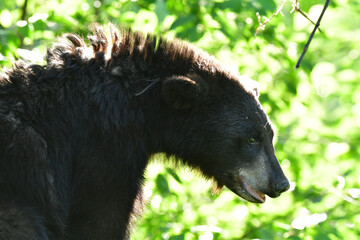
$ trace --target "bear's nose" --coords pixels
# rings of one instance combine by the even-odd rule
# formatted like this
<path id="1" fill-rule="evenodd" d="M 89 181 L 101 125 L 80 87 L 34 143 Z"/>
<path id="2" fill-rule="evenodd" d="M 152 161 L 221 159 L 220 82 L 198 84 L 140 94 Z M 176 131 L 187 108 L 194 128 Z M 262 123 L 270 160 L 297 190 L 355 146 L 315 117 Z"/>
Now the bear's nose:
<path id="1" fill-rule="evenodd" d="M 275 190 L 277 194 L 278 195 L 279 195 L 284 192 L 286 191 L 290 188 L 290 184 L 288 180 L 286 178 L 280 182 L 277 185 L 276 183 Z"/>

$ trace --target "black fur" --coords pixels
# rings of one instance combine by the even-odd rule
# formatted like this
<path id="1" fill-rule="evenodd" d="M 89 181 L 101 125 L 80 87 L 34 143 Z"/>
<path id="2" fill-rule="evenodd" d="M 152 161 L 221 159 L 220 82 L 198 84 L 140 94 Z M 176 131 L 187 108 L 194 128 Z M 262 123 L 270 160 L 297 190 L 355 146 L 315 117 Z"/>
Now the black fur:
<path id="1" fill-rule="evenodd" d="M 78 240 L 101 239 L 128 239 L 130 218 L 134 210 L 134 201 L 141 198 L 141 186 L 144 179 L 143 174 L 151 154 L 161 152 L 174 155 L 190 166 L 201 170 L 206 177 L 213 178 L 220 186 L 226 183 L 221 176 L 242 164 L 236 162 L 237 155 L 246 150 L 239 147 L 248 136 L 272 133 L 271 127 L 253 91 L 240 82 L 239 77 L 226 70 L 212 57 L 187 43 L 177 40 L 171 41 L 127 30 L 119 31 L 111 25 L 108 37 L 102 27 L 95 26 L 94 35 L 89 37 L 91 48 L 77 35 L 67 34 L 46 53 L 47 64 L 43 66 L 19 62 L 10 70 L 5 71 L 0 80 L 0 239 L 32 240 L 39 239 L 74 239 Z"/>

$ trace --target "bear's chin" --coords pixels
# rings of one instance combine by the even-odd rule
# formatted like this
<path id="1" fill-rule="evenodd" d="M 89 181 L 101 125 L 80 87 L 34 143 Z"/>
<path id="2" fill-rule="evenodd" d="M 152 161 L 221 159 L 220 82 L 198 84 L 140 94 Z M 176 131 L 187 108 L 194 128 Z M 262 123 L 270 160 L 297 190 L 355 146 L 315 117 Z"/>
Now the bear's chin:
<path id="1" fill-rule="evenodd" d="M 214 181 L 214 185 L 212 191 L 213 193 L 217 194 L 223 189 L 224 185 L 237 195 L 247 201 L 254 203 L 263 203 L 267 200 L 265 194 L 256 189 L 252 187 L 245 177 L 241 176 L 242 175 L 238 175 L 234 177 L 233 176 L 232 180 L 223 184 L 217 181 Z"/>

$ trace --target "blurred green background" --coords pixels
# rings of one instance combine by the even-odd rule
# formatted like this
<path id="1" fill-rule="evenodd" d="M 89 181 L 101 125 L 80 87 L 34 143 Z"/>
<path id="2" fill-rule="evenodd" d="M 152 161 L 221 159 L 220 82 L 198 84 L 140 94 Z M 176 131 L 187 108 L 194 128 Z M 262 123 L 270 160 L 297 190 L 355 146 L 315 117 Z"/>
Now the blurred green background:
<path id="1" fill-rule="evenodd" d="M 277 129 L 276 146 L 277 155 L 285 172 L 291 181 L 292 188 L 278 199 L 269 199 L 262 205 L 247 203 L 226 189 L 221 194 L 213 196 L 211 192 L 211 183 L 183 168 L 175 168 L 170 165 L 163 166 L 163 155 L 154 156 L 155 162 L 148 167 L 145 191 L 147 201 L 143 216 L 137 221 L 131 239 L 207 240 L 229 239 L 360 239 L 360 170 L 359 166 L 360 156 L 360 60 L 360 0 L 333 0 L 325 14 L 321 26 L 323 33 L 317 32 L 299 70 L 295 71 L 294 67 L 313 26 L 298 13 L 290 13 L 292 8 L 290 0 L 286 2 L 281 14 L 274 17 L 255 39 L 254 34 L 258 26 L 257 11 L 263 20 L 272 15 L 280 1 L 266 0 L 177 0 L 116 0 L 87 1 L 83 0 L 1 0 L 0 5 L 0 67 L 8 67 L 18 58 L 44 63 L 41 57 L 62 32 L 75 32 L 86 37 L 91 22 L 97 21 L 104 24 L 110 22 L 170 38 L 178 37 L 191 42 L 214 55 L 221 61 L 235 68 L 242 74 L 259 82 L 261 87 L 261 101 Z M 325 1 L 313 0 L 300 0 L 300 7 L 316 22 Z"/>

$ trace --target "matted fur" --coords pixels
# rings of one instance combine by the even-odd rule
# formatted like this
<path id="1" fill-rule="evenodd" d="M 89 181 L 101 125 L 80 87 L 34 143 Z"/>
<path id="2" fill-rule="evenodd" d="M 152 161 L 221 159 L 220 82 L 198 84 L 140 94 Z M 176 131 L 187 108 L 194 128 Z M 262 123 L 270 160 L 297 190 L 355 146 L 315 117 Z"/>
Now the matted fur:
<path id="1" fill-rule="evenodd" d="M 38 78 L 39 74 L 45 77 L 53 78 L 53 75 L 57 72 L 63 75 L 79 68 L 79 67 L 95 63 L 115 78 L 124 79 L 124 69 L 136 75 L 149 65 L 154 66 L 162 72 L 168 71 L 168 66 L 176 67 L 176 71 L 180 74 L 190 71 L 196 72 L 200 71 L 213 75 L 225 76 L 238 75 L 219 63 L 214 57 L 189 43 L 178 39 L 174 39 L 170 41 L 165 38 L 121 28 L 120 29 L 111 24 L 104 26 L 93 24 L 92 29 L 93 34 L 87 37 L 88 41 L 76 34 L 70 33 L 66 33 L 55 42 L 52 47 L 48 48 L 45 58 L 47 63 L 44 66 L 26 62 L 21 60 L 17 61 L 11 69 L 4 69 L 2 74 L 0 74 L 0 83 L 19 82 L 21 86 L 27 79 Z M 139 95 L 148 90 L 153 84 L 157 83 L 157 78 L 149 80 L 148 76 L 144 76 L 145 82 L 141 82 L 142 79 L 132 79 L 126 74 L 127 82 L 123 83 L 132 91 L 134 95 Z M 130 60 L 132 65 L 119 63 L 125 59 Z M 146 67 L 141 63 L 147 63 Z"/>
<path id="2" fill-rule="evenodd" d="M 176 39 L 169 41 L 162 37 L 157 37 L 153 35 L 134 31 L 122 28 L 120 30 L 111 24 L 105 27 L 95 24 L 93 26 L 93 35 L 87 36 L 91 46 L 86 43 L 84 39 L 78 35 L 74 34 L 64 34 L 62 38 L 52 48 L 48 50 L 46 59 L 49 65 L 65 65 L 67 61 L 75 59 L 78 61 L 88 61 L 92 59 L 103 61 L 105 65 L 109 64 L 119 58 L 140 58 L 150 62 L 155 61 L 159 58 L 164 58 L 172 60 L 174 64 L 189 65 L 189 63 L 196 63 L 203 68 L 209 67 L 210 68 L 218 64 L 216 60 L 205 52 L 199 49 L 194 47 L 189 43 Z M 216 69 L 208 69 L 213 72 Z M 70 40 L 65 42 L 65 39 Z"/>

